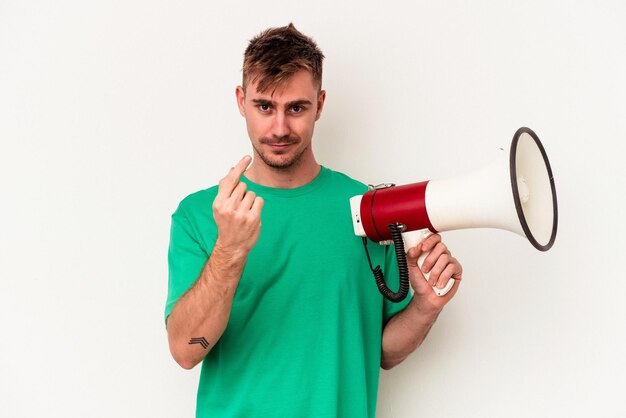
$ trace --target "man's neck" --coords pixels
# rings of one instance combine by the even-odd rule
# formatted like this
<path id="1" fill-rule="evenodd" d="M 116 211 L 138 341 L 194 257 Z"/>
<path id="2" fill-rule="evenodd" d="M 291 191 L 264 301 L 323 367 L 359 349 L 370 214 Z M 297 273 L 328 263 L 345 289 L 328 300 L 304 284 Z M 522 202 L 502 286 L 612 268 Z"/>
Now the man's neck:
<path id="1" fill-rule="evenodd" d="M 256 157 L 249 169 L 245 172 L 245 176 L 251 181 L 262 186 L 285 189 L 291 189 L 303 186 L 314 180 L 321 171 L 321 167 L 314 159 L 310 162 L 300 161 L 293 166 L 288 168 L 274 168 L 265 164 L 260 158 Z"/>

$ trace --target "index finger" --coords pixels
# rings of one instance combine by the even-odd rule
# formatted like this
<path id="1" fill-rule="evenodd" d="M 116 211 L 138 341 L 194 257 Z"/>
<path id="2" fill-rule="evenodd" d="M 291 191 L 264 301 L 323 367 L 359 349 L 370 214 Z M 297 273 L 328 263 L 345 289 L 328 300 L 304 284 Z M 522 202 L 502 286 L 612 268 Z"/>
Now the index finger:
<path id="1" fill-rule="evenodd" d="M 426 238 L 422 243 L 422 249 L 425 253 L 426 252 L 430 251 L 436 244 L 442 240 L 440 235 L 436 233 L 435 233 Z"/>
<path id="2" fill-rule="evenodd" d="M 238 181 L 241 175 L 245 172 L 251 161 L 251 157 L 249 155 L 245 155 L 230 171 L 227 175 L 226 177 L 233 177 Z"/>
<path id="3" fill-rule="evenodd" d="M 220 182 L 220 186 L 217 194 L 225 194 L 229 196 L 237 185 L 241 176 L 245 171 L 249 165 L 252 160 L 250 156 L 246 155 L 233 167 L 231 168 L 229 172 Z"/>
<path id="4" fill-rule="evenodd" d="M 420 243 L 415 246 L 409 249 L 406 254 L 407 261 L 409 261 L 409 263 L 417 261 L 419 257 L 422 253 L 422 244 L 424 243 Z"/>

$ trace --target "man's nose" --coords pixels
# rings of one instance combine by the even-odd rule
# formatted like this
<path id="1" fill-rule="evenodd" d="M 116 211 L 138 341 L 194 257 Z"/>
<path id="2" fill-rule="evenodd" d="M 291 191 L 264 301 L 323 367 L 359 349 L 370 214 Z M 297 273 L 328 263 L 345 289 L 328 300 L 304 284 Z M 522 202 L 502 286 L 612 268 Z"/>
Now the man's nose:
<path id="1" fill-rule="evenodd" d="M 277 138 L 285 137 L 290 135 L 290 129 L 287 118 L 285 115 L 278 111 L 276 115 L 275 115 L 272 127 L 272 135 Z"/>

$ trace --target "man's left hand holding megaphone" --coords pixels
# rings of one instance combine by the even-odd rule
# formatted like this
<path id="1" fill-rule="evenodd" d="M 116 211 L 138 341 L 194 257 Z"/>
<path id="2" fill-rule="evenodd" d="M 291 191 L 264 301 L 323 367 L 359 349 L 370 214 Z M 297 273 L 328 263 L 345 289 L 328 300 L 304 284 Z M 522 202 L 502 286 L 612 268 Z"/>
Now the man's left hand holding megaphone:
<path id="1" fill-rule="evenodd" d="M 407 250 L 407 262 L 410 284 L 414 291 L 413 301 L 420 305 L 429 305 L 440 310 L 454 295 L 458 289 L 458 284 L 462 279 L 463 269 L 460 263 L 451 253 L 439 234 L 432 234 L 418 244 Z M 454 280 L 455 285 L 443 296 L 438 295 L 435 288 L 442 289 L 446 287 L 450 279 Z M 427 255 L 422 261 L 420 259 L 423 254 Z M 421 261 L 421 269 L 420 269 L 418 260 Z"/>

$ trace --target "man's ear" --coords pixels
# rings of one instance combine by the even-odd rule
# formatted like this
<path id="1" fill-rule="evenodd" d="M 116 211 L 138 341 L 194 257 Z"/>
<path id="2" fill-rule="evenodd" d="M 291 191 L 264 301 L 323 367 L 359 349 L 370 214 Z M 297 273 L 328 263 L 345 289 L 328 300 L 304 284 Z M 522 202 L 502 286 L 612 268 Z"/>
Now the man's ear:
<path id="1" fill-rule="evenodd" d="M 237 86 L 236 89 L 236 99 L 240 114 L 245 117 L 245 109 L 244 105 L 245 101 L 245 93 L 242 86 Z"/>
<path id="2" fill-rule="evenodd" d="M 326 94 L 325 90 L 321 90 L 318 96 L 317 107 L 316 117 L 315 120 L 319 120 L 324 105 Z"/>

